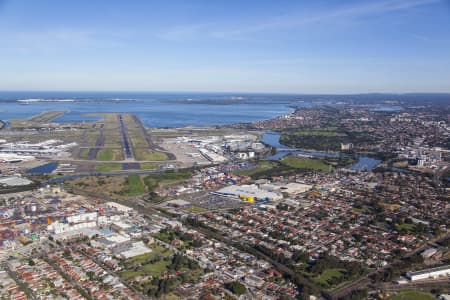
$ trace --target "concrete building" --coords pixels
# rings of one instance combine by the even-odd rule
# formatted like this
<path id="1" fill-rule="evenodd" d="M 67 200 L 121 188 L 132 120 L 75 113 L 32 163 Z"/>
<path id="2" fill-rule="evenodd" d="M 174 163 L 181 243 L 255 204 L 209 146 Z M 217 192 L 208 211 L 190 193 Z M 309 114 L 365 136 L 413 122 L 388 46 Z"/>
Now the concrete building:
<path id="1" fill-rule="evenodd" d="M 261 288 L 264 284 L 266 282 L 262 278 L 255 275 L 248 275 L 250 276 L 246 276 L 244 280 L 246 284 L 257 288 Z"/>
<path id="2" fill-rule="evenodd" d="M 121 258 L 126 259 L 140 255 L 150 253 L 153 251 L 145 245 L 142 241 L 138 241 L 140 242 L 136 242 L 121 246 L 114 249 L 114 253 L 118 254 Z"/>
<path id="3" fill-rule="evenodd" d="M 430 258 L 437 253 L 437 249 L 435 248 L 430 248 L 422 252 L 422 254 L 421 254 L 424 259 L 428 259 Z"/>
<path id="4" fill-rule="evenodd" d="M 220 155 L 217 154 L 204 148 L 200 148 L 199 151 L 206 159 L 213 163 L 222 163 L 227 161 L 227 160 L 224 156 Z"/>
<path id="5" fill-rule="evenodd" d="M 406 273 L 406 277 L 412 281 L 422 280 L 429 279 L 436 279 L 439 277 L 450 276 L 450 265 L 445 265 L 447 266 L 443 266 L 434 268 L 411 272 Z"/>
<path id="6" fill-rule="evenodd" d="M 117 209 L 118 211 L 125 212 L 129 212 L 133 210 L 132 208 L 124 205 L 120 204 L 119 203 L 110 201 L 105 204 L 109 207 Z"/>
<path id="7" fill-rule="evenodd" d="M 12 176 L 10 177 L 0 177 L 0 186 L 22 186 L 32 184 L 33 182 L 25 178 L 20 177 L 16 176 Z"/>
<path id="8" fill-rule="evenodd" d="M 86 213 L 78 214 L 67 217 L 67 222 L 71 224 L 75 223 L 79 223 L 92 221 L 96 222 L 97 221 L 98 213 L 96 212 L 89 212 L 91 213 Z"/>
<path id="9" fill-rule="evenodd" d="M 93 228 L 97 227 L 97 223 L 94 221 L 88 222 L 84 222 L 71 225 L 67 223 L 62 223 L 57 221 L 47 226 L 47 230 L 55 234 L 67 233 L 73 231 L 88 228 Z"/>
<path id="10" fill-rule="evenodd" d="M 341 150 L 344 151 L 348 151 L 353 149 L 353 144 L 351 143 L 341 143 Z"/>

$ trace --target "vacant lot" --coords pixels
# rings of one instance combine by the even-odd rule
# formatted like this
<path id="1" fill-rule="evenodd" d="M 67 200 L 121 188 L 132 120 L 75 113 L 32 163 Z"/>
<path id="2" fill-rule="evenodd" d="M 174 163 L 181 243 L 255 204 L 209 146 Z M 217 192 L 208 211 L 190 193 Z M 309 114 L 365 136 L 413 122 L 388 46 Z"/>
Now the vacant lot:
<path id="1" fill-rule="evenodd" d="M 146 191 L 145 187 L 139 175 L 129 175 L 125 181 L 124 185 L 124 189 L 120 192 L 118 194 L 125 196 L 135 196 L 144 194 Z"/>
<path id="2" fill-rule="evenodd" d="M 177 173 L 172 173 L 156 174 L 145 176 L 143 179 L 144 183 L 149 191 L 152 191 L 161 186 L 165 186 L 181 182 L 188 179 L 192 176 L 192 172 L 175 172 Z"/>
<path id="3" fill-rule="evenodd" d="M 278 164 L 277 162 L 271 161 L 260 161 L 255 168 L 253 168 L 246 170 L 241 170 L 234 172 L 239 175 L 249 176 L 265 171 L 277 166 Z"/>
<path id="4" fill-rule="evenodd" d="M 125 180 L 125 178 L 120 176 L 100 176 L 98 177 L 88 177 L 71 180 L 66 182 L 67 185 L 72 187 L 76 189 L 82 189 L 83 191 L 92 195 L 96 195 L 101 194 L 106 196 L 110 196 L 114 195 L 121 190 Z"/>

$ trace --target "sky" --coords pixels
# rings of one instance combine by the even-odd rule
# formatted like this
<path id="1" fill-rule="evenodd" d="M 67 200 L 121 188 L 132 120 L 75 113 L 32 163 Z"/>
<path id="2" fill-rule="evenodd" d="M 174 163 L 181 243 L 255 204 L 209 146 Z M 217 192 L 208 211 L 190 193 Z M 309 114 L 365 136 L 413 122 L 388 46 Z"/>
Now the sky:
<path id="1" fill-rule="evenodd" d="M 450 0 L 371 0 L 367 1 L 321 0 L 312 1 L 218 0 L 168 0 L 154 1 L 84 0 L 60 1 L 0 0 L 0 90 L 73 91 L 176 91 L 301 93 L 450 92 Z"/>

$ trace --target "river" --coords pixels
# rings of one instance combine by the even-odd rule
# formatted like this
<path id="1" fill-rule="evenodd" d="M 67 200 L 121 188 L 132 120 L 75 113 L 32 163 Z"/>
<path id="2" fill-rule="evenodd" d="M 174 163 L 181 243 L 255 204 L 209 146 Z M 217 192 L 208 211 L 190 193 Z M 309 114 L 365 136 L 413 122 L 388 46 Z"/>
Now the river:
<path id="1" fill-rule="evenodd" d="M 270 131 L 266 131 L 263 135 L 262 141 L 266 144 L 271 146 L 277 150 L 277 153 L 273 155 L 268 157 L 267 160 L 279 160 L 284 157 L 291 154 L 296 155 L 301 155 L 309 157 L 323 158 L 330 157 L 335 158 L 344 156 L 344 157 L 349 155 L 339 152 L 329 152 L 315 151 L 297 150 L 293 150 L 289 147 L 280 143 L 280 134 L 276 132 Z M 381 163 L 381 160 L 365 156 L 359 156 L 357 162 L 350 166 L 350 169 L 358 171 L 370 171 L 372 170 Z"/>

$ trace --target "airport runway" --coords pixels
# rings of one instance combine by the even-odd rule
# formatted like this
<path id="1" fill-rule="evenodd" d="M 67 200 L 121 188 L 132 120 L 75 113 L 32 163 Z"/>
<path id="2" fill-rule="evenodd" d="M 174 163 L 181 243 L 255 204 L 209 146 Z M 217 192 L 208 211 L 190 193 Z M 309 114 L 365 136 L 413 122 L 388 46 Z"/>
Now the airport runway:
<path id="1" fill-rule="evenodd" d="M 125 123 L 123 119 L 123 115 L 119 113 L 118 117 L 119 123 L 119 127 L 121 132 L 122 140 L 122 145 L 125 158 L 125 160 L 135 160 L 135 157 L 133 151 L 132 146 Z"/>
<path id="2" fill-rule="evenodd" d="M 95 147 L 90 148 L 88 155 L 88 160 L 95 160 L 97 157 L 98 151 L 103 147 L 105 143 L 105 139 L 103 127 L 101 127 L 99 135 L 97 139 Z"/>
<path id="3" fill-rule="evenodd" d="M 132 115 L 132 117 L 136 123 L 140 128 L 145 138 L 150 149 L 160 151 L 166 153 L 167 157 L 168 155 L 168 160 L 176 160 L 176 158 L 174 154 L 169 152 L 167 152 L 167 150 L 162 148 L 154 143 L 152 139 L 150 134 L 147 131 L 144 125 L 140 119 L 135 115 Z"/>

